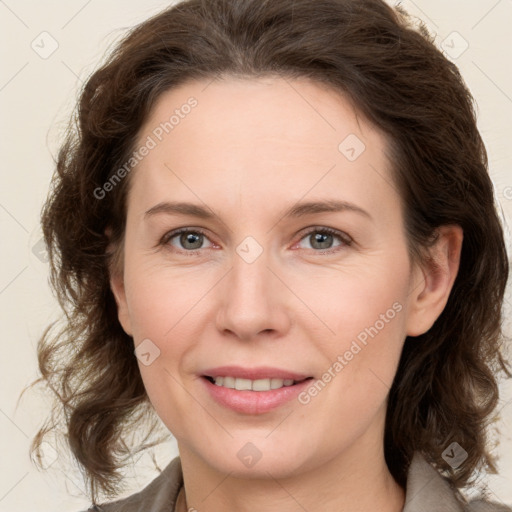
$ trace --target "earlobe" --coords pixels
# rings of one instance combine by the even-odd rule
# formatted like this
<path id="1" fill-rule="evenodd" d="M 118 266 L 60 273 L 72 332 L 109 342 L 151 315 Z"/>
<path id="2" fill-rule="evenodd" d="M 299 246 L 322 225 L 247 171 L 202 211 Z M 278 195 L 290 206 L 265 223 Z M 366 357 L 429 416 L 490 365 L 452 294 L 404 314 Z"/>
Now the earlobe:
<path id="1" fill-rule="evenodd" d="M 416 267 L 411 285 L 407 331 L 407 336 L 418 336 L 428 331 L 445 308 L 458 272 L 463 239 L 463 229 L 457 225 L 447 225 L 438 228 L 438 238 L 434 245 L 429 249 L 430 258 L 421 267 Z"/>

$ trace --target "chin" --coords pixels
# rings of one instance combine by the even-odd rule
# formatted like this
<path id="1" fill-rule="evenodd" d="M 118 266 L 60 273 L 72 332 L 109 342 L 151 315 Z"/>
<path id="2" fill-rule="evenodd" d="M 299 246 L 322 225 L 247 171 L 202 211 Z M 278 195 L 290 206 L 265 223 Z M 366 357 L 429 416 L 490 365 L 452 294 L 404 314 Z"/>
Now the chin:
<path id="1" fill-rule="evenodd" d="M 267 439 L 253 437 L 254 441 L 250 441 L 251 436 L 243 436 L 242 440 L 232 440 L 225 446 L 217 445 L 219 449 L 213 448 L 213 443 L 208 447 L 199 447 L 196 451 L 207 465 L 220 473 L 227 474 L 235 478 L 252 479 L 288 478 L 321 464 L 321 460 L 315 461 L 316 457 L 313 453 L 309 454 L 304 451 L 304 447 L 309 446 L 307 442 L 284 443 L 276 439 L 274 443 Z"/>

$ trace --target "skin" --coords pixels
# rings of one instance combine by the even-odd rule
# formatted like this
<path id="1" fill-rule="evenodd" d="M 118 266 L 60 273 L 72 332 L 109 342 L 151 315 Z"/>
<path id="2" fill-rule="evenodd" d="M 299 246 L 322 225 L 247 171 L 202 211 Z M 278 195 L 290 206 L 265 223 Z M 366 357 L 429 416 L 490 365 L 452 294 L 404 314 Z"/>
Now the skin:
<path id="1" fill-rule="evenodd" d="M 139 134 L 140 144 L 192 95 L 199 103 L 136 167 L 130 176 L 123 265 L 112 273 L 111 283 L 123 328 L 133 339 L 136 347 L 147 338 L 161 351 L 150 365 L 139 364 L 144 384 L 156 412 L 177 439 L 183 468 L 187 506 L 205 512 L 296 511 L 299 506 L 309 511 L 400 511 L 404 503 L 404 491 L 393 479 L 384 461 L 383 436 L 387 397 L 406 335 L 416 336 L 428 330 L 445 306 L 458 269 L 462 236 L 459 226 L 442 226 L 437 244 L 431 250 L 440 271 L 410 262 L 401 204 L 386 155 L 386 138 L 356 112 L 343 95 L 306 80 L 224 78 L 213 83 L 192 81 L 162 94 Z M 402 308 L 322 390 L 305 405 L 293 400 L 270 412 L 257 415 L 238 413 L 219 405 L 209 396 L 200 377 L 202 369 L 229 364 L 278 367 L 320 378 L 366 327 L 371 326 L 397 302 Z M 310 214 L 295 218 L 283 217 L 285 211 L 299 201 L 345 200 L 366 211 L 369 216 L 350 210 Z M 213 219 L 166 213 L 144 214 L 164 201 L 187 201 L 206 207 L 216 214 Z M 178 228 L 203 229 L 195 250 L 181 244 L 179 235 L 160 243 L 165 234 Z M 355 134 L 367 147 L 355 161 L 349 161 L 337 146 L 350 134 Z M 264 251 L 249 265 L 235 250 L 250 235 Z M 236 453 L 250 441 L 263 456 L 253 467 L 244 466 Z M 315 243 L 313 227 L 339 230 L 322 247 Z"/>

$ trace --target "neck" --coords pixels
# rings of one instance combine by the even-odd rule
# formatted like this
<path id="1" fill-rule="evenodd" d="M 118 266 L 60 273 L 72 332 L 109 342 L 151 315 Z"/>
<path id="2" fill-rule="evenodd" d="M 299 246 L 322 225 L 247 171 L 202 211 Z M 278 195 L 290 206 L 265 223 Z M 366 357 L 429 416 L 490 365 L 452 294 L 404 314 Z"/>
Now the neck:
<path id="1" fill-rule="evenodd" d="M 203 512 L 295 512 L 299 509 L 310 511 L 335 512 L 362 512 L 378 510 L 382 512 L 399 512 L 403 510 L 405 495 L 404 491 L 393 478 L 386 465 L 381 442 L 380 450 L 359 450 L 355 446 L 317 467 L 290 477 L 276 479 L 269 473 L 263 478 L 241 478 L 218 472 L 193 452 L 180 445 L 180 456 L 182 464 L 187 510 L 196 510 Z"/>

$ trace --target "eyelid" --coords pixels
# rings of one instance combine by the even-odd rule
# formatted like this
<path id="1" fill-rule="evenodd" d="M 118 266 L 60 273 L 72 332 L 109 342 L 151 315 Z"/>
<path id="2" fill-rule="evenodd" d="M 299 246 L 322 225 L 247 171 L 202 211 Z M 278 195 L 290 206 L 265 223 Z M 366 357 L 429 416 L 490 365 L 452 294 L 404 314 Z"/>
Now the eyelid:
<path id="1" fill-rule="evenodd" d="M 298 241 L 294 243 L 292 247 L 296 246 L 305 238 L 309 235 L 316 232 L 321 233 L 326 233 L 337 237 L 343 242 L 342 245 L 332 248 L 320 250 L 311 249 L 312 252 L 322 254 L 338 252 L 343 246 L 351 246 L 355 240 L 346 233 L 330 227 L 316 225 L 318 226 L 310 226 L 300 231 L 297 235 L 299 237 Z M 167 246 L 170 240 L 183 233 L 197 233 L 202 235 L 210 241 L 213 245 L 217 245 L 210 238 L 204 229 L 191 226 L 174 229 L 164 234 L 161 238 L 158 245 Z M 186 250 L 174 249 L 178 252 L 190 254 L 195 254 L 204 249 Z"/>
<path id="2" fill-rule="evenodd" d="M 310 234 L 314 232 L 326 232 L 330 234 L 336 235 L 343 239 L 346 242 L 353 242 L 353 239 L 346 232 L 333 228 L 326 226 L 317 225 L 315 226 L 310 226 L 300 231 L 298 235 L 301 239 Z"/>

